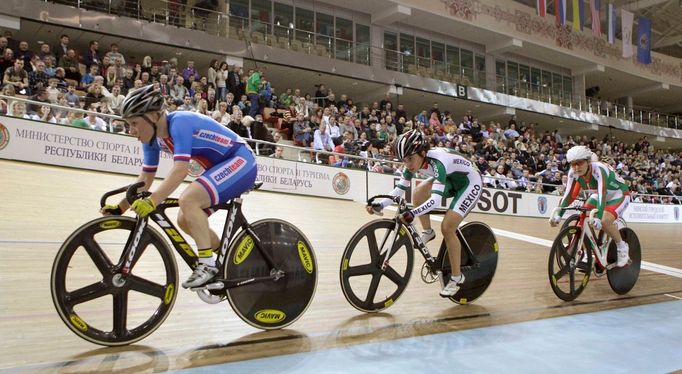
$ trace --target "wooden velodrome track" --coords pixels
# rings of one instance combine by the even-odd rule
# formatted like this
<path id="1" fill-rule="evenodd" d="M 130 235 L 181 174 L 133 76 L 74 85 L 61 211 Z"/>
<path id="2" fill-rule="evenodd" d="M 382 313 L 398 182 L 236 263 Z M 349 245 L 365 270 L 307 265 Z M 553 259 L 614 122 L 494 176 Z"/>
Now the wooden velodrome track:
<path id="1" fill-rule="evenodd" d="M 245 197 L 244 212 L 249 221 L 270 217 L 288 220 L 306 233 L 316 251 L 319 273 L 317 290 L 312 304 L 303 317 L 288 329 L 262 332 L 247 325 L 236 316 L 227 303 L 215 305 L 205 304 L 189 291 L 180 290 L 174 309 L 162 326 L 147 338 L 132 346 L 113 348 L 100 347 L 80 339 L 63 325 L 51 301 L 49 280 L 53 259 L 62 241 L 78 226 L 97 216 L 98 202 L 102 192 L 131 183 L 132 177 L 5 161 L 0 161 L 0 252 L 0 370 L 18 371 L 73 372 L 109 371 L 126 372 L 154 372 L 337 347 L 349 347 L 361 343 L 510 323 L 666 301 L 682 296 L 682 278 L 642 269 L 637 286 L 626 296 L 618 296 L 611 291 L 605 278 L 593 280 L 576 302 L 562 302 L 552 292 L 547 279 L 547 247 L 542 240 L 528 241 L 497 233 L 500 251 L 496 276 L 487 292 L 472 305 L 459 306 L 437 296 L 437 286 L 424 284 L 419 278 L 420 257 L 416 256 L 412 282 L 398 302 L 383 313 L 368 315 L 353 309 L 342 296 L 338 279 L 339 260 L 347 241 L 360 226 L 372 219 L 358 203 L 263 192 L 256 192 Z M 682 227 L 677 225 L 631 224 L 642 244 L 644 261 L 678 269 L 682 268 Z M 558 230 L 549 228 L 544 219 L 473 214 L 467 220 L 481 220 L 494 228 L 551 241 Z M 211 218 L 212 227 L 222 227 L 224 215 Z M 180 280 L 190 274 L 179 258 Z"/>

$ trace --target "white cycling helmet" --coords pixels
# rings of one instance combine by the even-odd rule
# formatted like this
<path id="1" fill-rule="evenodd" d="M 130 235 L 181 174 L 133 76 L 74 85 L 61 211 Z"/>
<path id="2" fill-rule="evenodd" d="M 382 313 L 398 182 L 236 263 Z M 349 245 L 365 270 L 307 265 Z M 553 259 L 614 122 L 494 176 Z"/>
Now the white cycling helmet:
<path id="1" fill-rule="evenodd" d="M 566 158 L 569 163 L 579 160 L 586 160 L 591 161 L 593 157 L 593 153 L 587 146 L 578 145 L 570 148 L 566 154 Z"/>

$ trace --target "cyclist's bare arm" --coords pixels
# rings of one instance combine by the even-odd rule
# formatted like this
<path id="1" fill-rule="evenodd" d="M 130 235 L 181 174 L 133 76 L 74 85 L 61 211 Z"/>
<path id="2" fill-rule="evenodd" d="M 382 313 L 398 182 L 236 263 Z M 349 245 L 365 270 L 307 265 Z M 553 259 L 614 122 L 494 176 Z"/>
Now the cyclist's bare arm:
<path id="1" fill-rule="evenodd" d="M 180 184 L 184 181 L 188 174 L 189 168 L 189 162 L 176 160 L 167 176 L 156 190 L 152 194 L 150 197 L 157 205 L 165 200 L 169 195 L 175 191 Z"/>

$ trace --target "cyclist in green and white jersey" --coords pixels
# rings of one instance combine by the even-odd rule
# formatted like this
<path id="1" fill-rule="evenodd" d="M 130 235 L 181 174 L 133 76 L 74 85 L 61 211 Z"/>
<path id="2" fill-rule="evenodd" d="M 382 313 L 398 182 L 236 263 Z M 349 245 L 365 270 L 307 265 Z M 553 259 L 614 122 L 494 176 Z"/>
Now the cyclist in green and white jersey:
<path id="1" fill-rule="evenodd" d="M 442 200 L 452 197 L 452 201 L 441 225 L 441 231 L 444 236 L 452 269 L 451 279 L 445 283 L 440 295 L 444 297 L 450 297 L 456 294 L 465 279 L 460 269 L 461 263 L 461 246 L 456 234 L 457 227 L 476 204 L 481 194 L 482 182 L 479 171 L 473 162 L 459 154 L 444 148 L 430 149 L 422 133 L 417 130 L 412 130 L 400 136 L 396 142 L 396 154 L 404 164 L 403 174 L 397 186 L 390 194 L 394 196 L 402 196 L 409 187 L 411 179 L 418 174 L 430 177 L 415 188 L 413 196 L 414 209 L 406 212 L 400 217 L 404 223 L 411 223 L 414 217 L 419 217 L 423 228 L 421 239 L 425 244 L 436 237 L 432 228 L 428 213 L 435 208 L 441 206 Z M 389 198 L 379 203 L 367 207 L 367 211 L 371 214 L 378 212 L 392 202 Z"/>
<path id="2" fill-rule="evenodd" d="M 629 251 L 628 244 L 623 240 L 615 223 L 616 219 L 621 216 L 631 201 L 629 187 L 620 176 L 616 174 L 615 170 L 607 164 L 598 161 L 590 149 L 585 146 L 575 146 L 568 150 L 566 157 L 571 166 L 568 175 L 566 190 L 559 204 L 563 208 L 569 206 L 576 198 L 582 189 L 591 194 L 584 206 L 588 208 L 597 208 L 596 216 L 587 223 L 597 230 L 603 228 L 616 244 L 618 253 L 616 266 L 620 267 L 627 266 L 629 259 Z M 558 214 L 550 217 L 550 224 L 553 228 L 559 223 L 564 210 L 559 210 Z"/>

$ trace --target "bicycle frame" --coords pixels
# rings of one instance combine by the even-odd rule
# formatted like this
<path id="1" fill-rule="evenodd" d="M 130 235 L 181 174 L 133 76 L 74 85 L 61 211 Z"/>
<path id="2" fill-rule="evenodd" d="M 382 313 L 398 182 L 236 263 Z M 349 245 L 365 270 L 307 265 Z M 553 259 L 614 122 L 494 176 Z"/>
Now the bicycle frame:
<path id="1" fill-rule="evenodd" d="M 128 275 L 131 268 L 138 259 L 138 251 L 141 237 L 147 225 L 150 218 L 161 227 L 176 251 L 190 268 L 195 268 L 198 263 L 198 258 L 190 246 L 165 213 L 166 209 L 179 207 L 178 199 L 168 198 L 158 205 L 156 211 L 147 217 L 142 218 L 138 216 L 136 225 L 133 233 L 126 244 L 122 257 L 126 259 L 122 269 L 123 276 Z M 245 218 L 241 210 L 242 199 L 239 197 L 211 208 L 218 210 L 227 210 L 227 218 L 221 238 L 220 249 L 216 263 L 216 267 L 221 268 L 225 262 L 228 250 L 233 244 L 233 239 L 240 230 L 245 230 L 253 239 L 255 248 L 261 255 L 270 269 L 275 269 L 274 262 L 269 254 L 263 250 L 259 239 Z M 222 287 L 213 285 L 212 289 L 220 289 L 236 287 L 258 282 L 262 282 L 280 278 L 285 274 L 279 270 L 267 276 L 235 279 L 216 279 L 215 282 L 222 283 Z"/>
<path id="2" fill-rule="evenodd" d="M 391 240 L 391 247 L 395 242 L 398 234 L 402 227 L 406 227 L 415 245 L 422 255 L 424 259 L 429 265 L 432 272 L 441 271 L 441 265 L 445 252 L 444 252 L 436 258 L 434 258 L 422 240 L 421 237 L 413 223 L 405 225 L 399 219 L 400 210 L 398 210 L 394 218 L 394 225 L 393 234 Z M 393 254 L 388 252 L 388 248 L 386 245 L 389 232 L 387 232 L 382 240 L 379 250 L 379 255 L 382 261 L 381 271 L 385 271 L 387 264 L 385 258 Z M 478 259 L 477 259 L 463 235 L 459 227 L 458 226 L 457 231 L 458 237 L 463 244 L 463 250 L 465 250 L 474 264 L 478 264 Z M 445 212 L 437 211 L 436 212 L 432 212 L 429 214 L 445 214 Z"/>
<path id="3" fill-rule="evenodd" d="M 596 263 L 600 269 L 610 270 L 615 264 L 607 265 L 607 258 L 608 248 L 612 240 L 603 229 L 600 231 L 599 240 L 592 227 L 585 228 L 585 221 L 588 217 L 587 213 L 588 209 L 580 207 L 572 207 L 560 208 L 558 207 L 553 211 L 552 216 L 558 211 L 562 209 L 567 210 L 577 210 L 581 212 L 576 226 L 580 227 L 582 232 L 578 240 L 578 244 L 577 248 L 582 248 L 586 238 L 587 240 L 591 251 L 596 259 Z M 597 211 L 596 209 L 592 209 L 589 214 L 589 218 L 593 218 Z M 609 240 L 603 241 L 604 236 L 608 237 Z"/>

